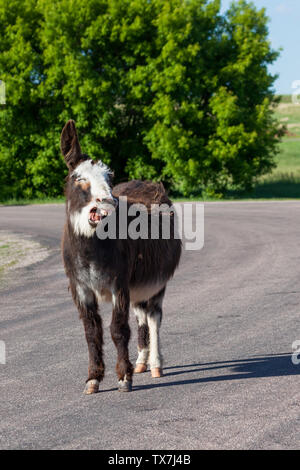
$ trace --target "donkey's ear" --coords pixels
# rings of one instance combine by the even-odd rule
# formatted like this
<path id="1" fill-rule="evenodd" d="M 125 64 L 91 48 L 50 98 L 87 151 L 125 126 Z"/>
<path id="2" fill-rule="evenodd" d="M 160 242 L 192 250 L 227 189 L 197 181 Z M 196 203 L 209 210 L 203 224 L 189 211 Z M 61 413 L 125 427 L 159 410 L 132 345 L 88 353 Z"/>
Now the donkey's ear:
<path id="1" fill-rule="evenodd" d="M 76 166 L 78 162 L 82 159 L 81 151 L 74 120 L 69 120 L 65 125 L 62 131 L 61 136 L 61 151 L 65 159 L 66 163 L 70 170 L 73 170 Z"/>

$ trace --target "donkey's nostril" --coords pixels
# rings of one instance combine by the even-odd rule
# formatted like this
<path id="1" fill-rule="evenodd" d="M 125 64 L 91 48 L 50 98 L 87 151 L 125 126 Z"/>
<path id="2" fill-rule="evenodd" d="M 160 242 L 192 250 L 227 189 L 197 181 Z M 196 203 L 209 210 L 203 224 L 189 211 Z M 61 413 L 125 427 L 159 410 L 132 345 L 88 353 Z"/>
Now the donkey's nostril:
<path id="1" fill-rule="evenodd" d="M 105 197 L 107 198 L 100 199 L 96 199 L 96 201 L 97 203 L 108 204 L 111 206 L 116 207 L 118 204 L 118 200 L 116 198 L 112 197 Z"/>

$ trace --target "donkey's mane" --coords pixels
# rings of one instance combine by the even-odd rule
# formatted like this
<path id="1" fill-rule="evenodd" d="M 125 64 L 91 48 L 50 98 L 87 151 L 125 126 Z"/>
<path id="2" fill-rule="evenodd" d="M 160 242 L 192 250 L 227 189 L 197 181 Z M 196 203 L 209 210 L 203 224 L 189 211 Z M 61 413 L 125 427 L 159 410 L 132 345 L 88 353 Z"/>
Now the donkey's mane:
<path id="1" fill-rule="evenodd" d="M 162 183 L 155 183 L 148 181 L 133 180 L 128 182 L 118 184 L 118 185 L 113 188 L 113 194 L 115 197 L 126 196 L 129 204 L 141 204 L 146 205 L 147 209 L 151 209 L 151 204 L 166 204 L 169 206 L 173 205 L 167 195 L 166 191 Z"/>

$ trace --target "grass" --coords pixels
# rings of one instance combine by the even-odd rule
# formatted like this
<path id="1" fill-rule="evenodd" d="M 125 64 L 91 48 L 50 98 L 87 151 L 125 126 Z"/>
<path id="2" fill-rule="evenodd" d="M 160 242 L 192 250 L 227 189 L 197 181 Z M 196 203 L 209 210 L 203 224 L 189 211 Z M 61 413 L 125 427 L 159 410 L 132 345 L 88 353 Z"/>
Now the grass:
<path id="1" fill-rule="evenodd" d="M 281 102 L 275 111 L 275 115 L 281 122 L 287 126 L 288 130 L 288 135 L 292 137 L 300 137 L 300 131 L 299 133 L 300 125 L 300 105 L 292 102 L 291 96 L 288 101 L 286 100 Z"/>
<path id="2" fill-rule="evenodd" d="M 296 139 L 284 138 L 280 145 L 281 149 L 280 153 L 276 156 L 277 166 L 271 173 L 260 178 L 254 188 L 252 192 L 240 192 L 236 191 L 228 192 L 228 197 L 235 199 L 237 198 L 242 199 L 252 198 L 250 199 L 294 199 L 300 198 L 300 138 Z"/>
<path id="3" fill-rule="evenodd" d="M 9 245 L 7 244 L 5 245 L 1 245 L 0 247 L 0 251 L 3 250 L 7 250 L 9 247 Z"/>
<path id="4" fill-rule="evenodd" d="M 292 103 L 292 96 L 285 95 L 282 100 L 276 111 L 276 116 L 281 122 L 287 126 L 287 133 L 280 145 L 280 152 L 276 158 L 277 167 L 270 174 L 260 178 L 257 183 L 252 193 L 250 193 L 252 198 L 262 198 L 266 199 L 277 198 L 285 199 L 300 198 L 300 105 Z M 248 192 L 244 197 L 249 196 Z M 243 197 L 243 195 L 238 196 Z"/>
<path id="5" fill-rule="evenodd" d="M 287 128 L 287 133 L 280 145 L 280 151 L 276 158 L 276 168 L 269 174 L 259 178 L 255 186 L 251 192 L 229 190 L 222 199 L 225 200 L 245 200 L 296 199 L 300 199 L 300 105 L 293 104 L 291 96 L 284 95 L 275 113 L 277 117 Z M 180 201 L 195 199 L 210 200 L 217 200 L 213 198 L 203 199 L 200 195 L 190 199 L 177 197 L 174 199 Z"/>
<path id="6" fill-rule="evenodd" d="M 2 201 L 0 201 L 0 205 L 8 206 L 19 205 L 40 204 L 45 204 L 64 203 L 65 201 L 65 197 L 63 196 L 59 196 L 55 198 L 52 198 L 48 197 L 44 198 L 26 199 L 27 198 L 21 199 L 14 199 L 16 198 L 9 199 Z"/>

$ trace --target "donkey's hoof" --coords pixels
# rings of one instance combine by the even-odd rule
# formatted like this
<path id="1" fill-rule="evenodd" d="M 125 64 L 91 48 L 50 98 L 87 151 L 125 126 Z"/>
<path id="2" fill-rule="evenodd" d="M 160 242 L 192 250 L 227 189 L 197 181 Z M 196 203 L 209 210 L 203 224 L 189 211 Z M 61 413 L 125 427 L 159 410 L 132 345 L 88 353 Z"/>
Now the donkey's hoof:
<path id="1" fill-rule="evenodd" d="M 87 382 L 83 393 L 87 395 L 91 394 L 98 393 L 99 389 L 99 381 L 95 379 L 92 379 Z"/>
<path id="2" fill-rule="evenodd" d="M 147 365 L 142 363 L 138 363 L 135 368 L 134 371 L 135 374 L 142 373 L 146 372 L 147 368 Z"/>
<path id="3" fill-rule="evenodd" d="M 161 368 L 157 367 L 153 368 L 151 368 L 151 372 L 152 378 L 159 378 L 163 376 L 163 372 Z"/>
<path id="4" fill-rule="evenodd" d="M 118 390 L 121 392 L 131 392 L 132 390 L 132 381 L 124 380 L 120 380 L 118 383 Z"/>

